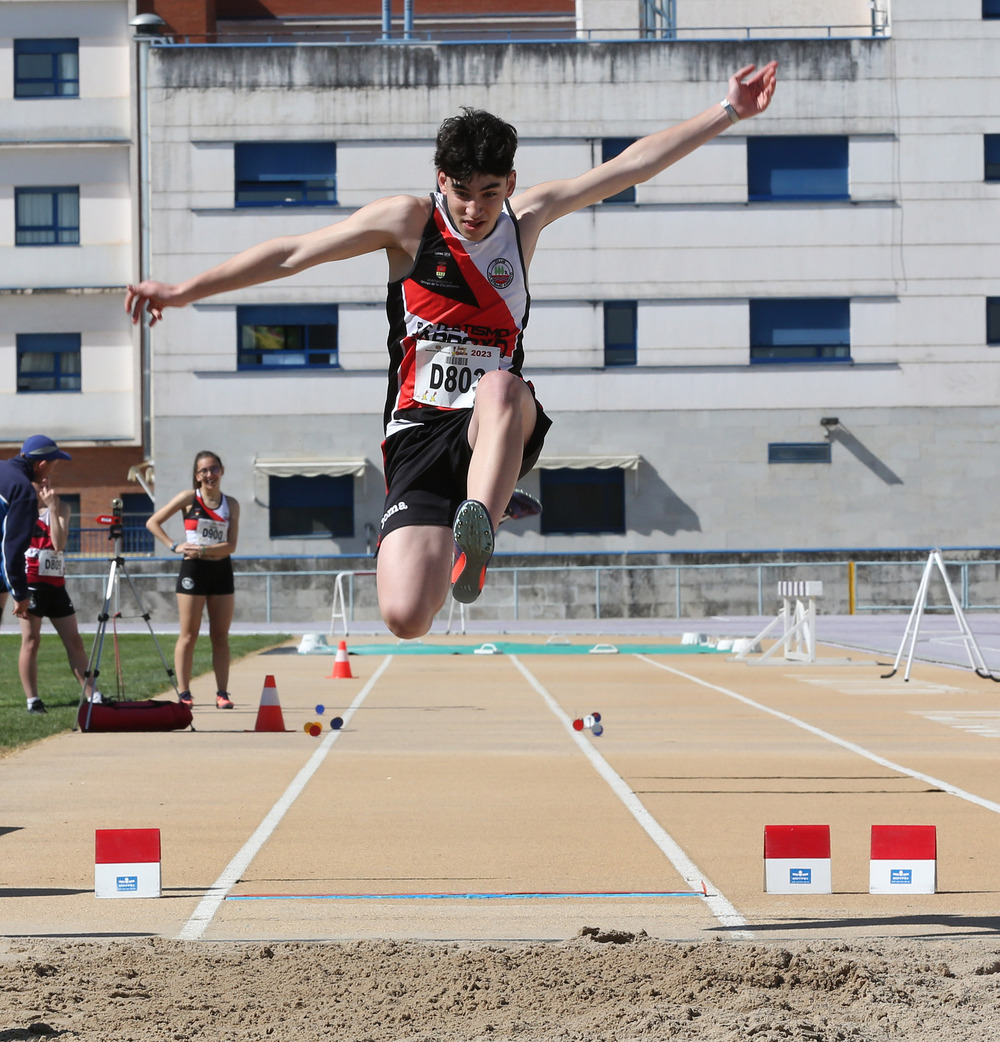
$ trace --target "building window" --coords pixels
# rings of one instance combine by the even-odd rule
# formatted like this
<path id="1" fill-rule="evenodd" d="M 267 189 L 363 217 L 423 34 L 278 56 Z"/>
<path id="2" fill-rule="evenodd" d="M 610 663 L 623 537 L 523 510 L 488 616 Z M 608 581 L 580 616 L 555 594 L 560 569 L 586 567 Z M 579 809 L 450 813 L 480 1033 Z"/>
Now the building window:
<path id="1" fill-rule="evenodd" d="M 78 40 L 70 38 L 56 39 L 20 39 L 14 41 L 14 98 L 78 97 L 79 90 Z"/>
<path id="2" fill-rule="evenodd" d="M 1000 297 L 988 297 L 986 300 L 986 332 L 987 344 L 994 345 L 1000 345 Z"/>
<path id="3" fill-rule="evenodd" d="M 1000 18 L 1000 0 L 983 0 L 982 7 L 982 17 L 985 19 L 995 19 Z"/>
<path id="4" fill-rule="evenodd" d="M 768 464 L 791 463 L 831 463 L 831 446 L 830 442 L 821 442 L 817 443 L 768 443 Z"/>
<path id="5" fill-rule="evenodd" d="M 540 530 L 542 535 L 563 534 L 625 534 L 625 490 L 624 473 L 620 468 L 606 469 L 591 468 L 575 469 L 540 470 L 540 492 L 543 509 L 540 519 Z"/>
<path id="6" fill-rule="evenodd" d="M 70 514 L 68 524 L 67 542 L 64 551 L 68 554 L 77 554 L 81 552 L 81 528 L 80 497 L 79 493 L 68 493 L 60 491 L 59 495 L 61 503 L 70 507 Z"/>
<path id="7" fill-rule="evenodd" d="M 272 306 L 245 306 L 237 308 L 238 340 L 238 369 L 307 368 L 338 368 L 338 305 L 277 305 Z"/>
<path id="8" fill-rule="evenodd" d="M 604 366 L 636 365 L 637 360 L 637 303 L 633 301 L 610 301 L 604 303 Z"/>
<path id="9" fill-rule="evenodd" d="M 15 188 L 15 209 L 16 217 L 15 246 L 43 245 L 79 245 L 79 187 L 69 187 L 47 187 Z"/>
<path id="10" fill-rule="evenodd" d="M 152 534 L 146 527 L 146 522 L 153 511 L 153 505 L 145 492 L 122 493 L 123 549 L 125 553 L 154 554 L 156 542 Z"/>
<path id="11" fill-rule="evenodd" d="M 235 202 L 238 207 L 263 206 L 311 206 L 332 205 L 336 203 L 336 144 L 324 142 L 281 142 L 277 143 L 237 143 L 235 147 L 235 167 L 236 173 Z"/>
<path id="12" fill-rule="evenodd" d="M 1000 181 L 1000 134 L 985 134 L 984 139 L 984 152 L 985 180 L 995 182 Z"/>
<path id="13" fill-rule="evenodd" d="M 16 334 L 17 371 L 17 393 L 56 392 L 79 392 L 81 388 L 81 335 L 77 333 L 65 333 L 51 334 L 40 333 L 36 334 Z"/>
<path id="14" fill-rule="evenodd" d="M 287 538 L 346 538 L 354 536 L 354 484 L 352 475 L 334 477 L 328 476 L 307 477 L 301 476 L 283 477 L 269 476 L 269 534 L 272 539 Z"/>
<path id="15" fill-rule="evenodd" d="M 636 138 L 603 138 L 602 143 L 602 163 L 615 157 L 635 142 Z M 618 193 L 603 200 L 604 203 L 635 203 L 636 199 L 635 186 L 631 186 Z"/>
<path id="16" fill-rule="evenodd" d="M 849 198 L 848 165 L 848 140 L 846 136 L 792 136 L 758 137 L 747 138 L 748 196 L 751 201 L 778 200 L 824 200 Z"/>
<path id="17" fill-rule="evenodd" d="M 818 299 L 775 299 L 750 301 L 750 362 L 755 363 L 808 362 L 850 362 L 850 303 L 848 299 L 822 298 Z"/>

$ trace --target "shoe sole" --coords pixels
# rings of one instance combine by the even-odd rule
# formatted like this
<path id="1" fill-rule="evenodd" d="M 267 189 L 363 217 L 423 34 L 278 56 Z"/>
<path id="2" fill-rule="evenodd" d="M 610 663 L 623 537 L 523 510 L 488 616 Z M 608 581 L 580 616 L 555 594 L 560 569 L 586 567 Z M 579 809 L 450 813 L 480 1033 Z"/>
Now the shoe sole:
<path id="1" fill-rule="evenodd" d="M 453 527 L 453 534 L 459 553 L 452 575 L 452 596 L 461 603 L 472 603 L 479 597 L 485 579 L 486 567 L 494 552 L 494 537 L 488 513 L 484 505 L 478 501 L 467 500 L 458 507 Z"/>
<path id="2" fill-rule="evenodd" d="M 500 523 L 521 520 L 534 516 L 541 515 L 542 507 L 539 501 L 532 496 L 520 489 L 516 489 L 511 497 Z"/>

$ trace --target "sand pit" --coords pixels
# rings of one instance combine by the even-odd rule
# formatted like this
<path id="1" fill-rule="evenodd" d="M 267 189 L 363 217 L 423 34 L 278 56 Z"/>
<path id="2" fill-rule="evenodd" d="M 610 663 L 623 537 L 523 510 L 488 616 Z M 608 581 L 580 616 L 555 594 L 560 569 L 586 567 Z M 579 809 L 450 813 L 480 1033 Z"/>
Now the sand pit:
<path id="1" fill-rule="evenodd" d="M 815 942 L 802 946 L 723 942 L 671 943 L 596 927 L 560 944 L 497 944 L 392 942 L 308 943 L 185 943 L 156 939 L 94 943 L 10 942 L 0 962 L 0 1039 L 60 1038 L 128 1042 L 182 1042 L 197 1039 L 237 1042 L 289 1037 L 304 1042 L 464 1042 L 520 1038 L 544 1042 L 606 1042 L 610 1040 L 699 1039 L 707 1042 L 877 1040 L 892 1038 L 954 1042 L 993 1038 L 999 1019 L 1000 944 L 996 941 L 840 943 Z"/>

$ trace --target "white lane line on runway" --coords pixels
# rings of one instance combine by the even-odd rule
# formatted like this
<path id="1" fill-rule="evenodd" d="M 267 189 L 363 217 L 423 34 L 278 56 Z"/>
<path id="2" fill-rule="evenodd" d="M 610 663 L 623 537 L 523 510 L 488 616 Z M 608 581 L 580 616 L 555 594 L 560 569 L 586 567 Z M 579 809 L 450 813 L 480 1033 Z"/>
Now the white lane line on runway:
<path id="1" fill-rule="evenodd" d="M 251 837 L 237 853 L 202 899 L 178 936 L 177 940 L 197 940 L 203 935 L 226 896 L 248 867 L 321 764 L 343 731 L 331 730 L 263 820 Z M 345 727 L 377 682 L 392 660 L 391 654 L 382 663 L 342 715 Z"/>
<path id="2" fill-rule="evenodd" d="M 884 767 L 928 784 L 945 792 L 1000 815 L 1000 804 L 976 795 L 942 780 L 912 769 L 883 757 L 855 743 L 839 737 L 783 712 L 771 708 L 735 692 L 655 661 L 639 653 L 636 657 L 656 667 L 738 701 L 782 720 Z"/>
<path id="3" fill-rule="evenodd" d="M 635 793 L 585 737 L 573 728 L 572 721 L 555 700 L 514 654 L 509 659 L 540 695 L 596 770 L 682 877 L 693 887 L 706 889 L 706 900 L 712 913 L 721 925 L 734 928 L 730 936 L 741 939 L 753 939 L 753 933 L 740 928 L 748 925 L 736 909 L 706 877 L 674 839 L 668 834 L 644 806 Z"/>

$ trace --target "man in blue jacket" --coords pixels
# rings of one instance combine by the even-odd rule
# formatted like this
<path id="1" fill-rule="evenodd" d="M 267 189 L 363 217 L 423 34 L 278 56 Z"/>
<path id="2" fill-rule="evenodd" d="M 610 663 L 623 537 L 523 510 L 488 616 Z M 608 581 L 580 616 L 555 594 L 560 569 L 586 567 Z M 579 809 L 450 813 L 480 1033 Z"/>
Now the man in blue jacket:
<path id="1" fill-rule="evenodd" d="M 70 455 L 59 448 L 52 439 L 44 435 L 33 435 L 25 441 L 19 454 L 10 460 L 0 462 L 0 616 L 6 604 L 8 593 L 13 596 L 15 617 L 24 618 L 28 615 L 29 597 L 25 571 L 25 557 L 38 516 L 38 487 L 47 487 L 54 469 L 61 460 L 70 460 Z M 46 713 L 42 700 L 36 697 L 27 703 L 27 712 Z"/>

